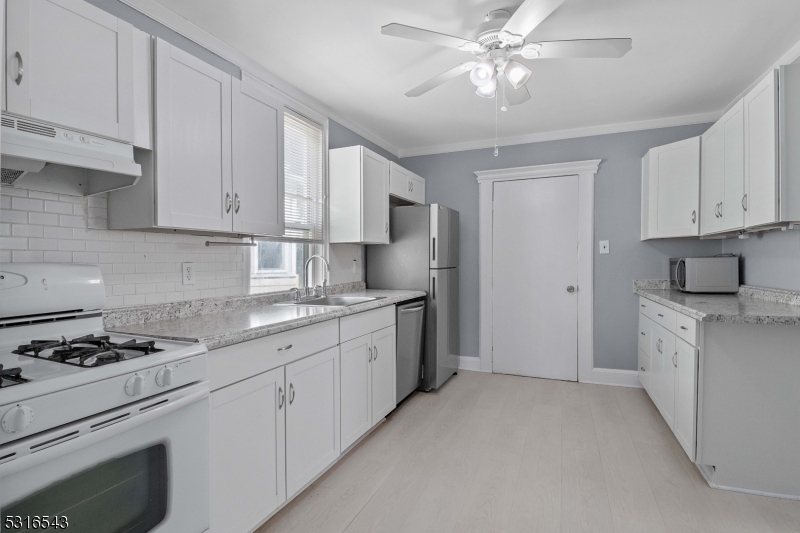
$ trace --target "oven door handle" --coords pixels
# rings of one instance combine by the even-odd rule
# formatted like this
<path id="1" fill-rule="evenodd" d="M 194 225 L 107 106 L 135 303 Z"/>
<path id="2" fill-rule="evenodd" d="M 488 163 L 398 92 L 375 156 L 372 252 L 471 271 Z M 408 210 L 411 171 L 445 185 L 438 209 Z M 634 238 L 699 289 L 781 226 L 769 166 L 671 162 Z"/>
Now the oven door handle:
<path id="1" fill-rule="evenodd" d="M 20 456 L 6 463 L 0 464 L 0 478 L 60 457 L 92 445 L 125 432 L 209 397 L 210 393 L 206 381 L 167 395 L 167 403 L 159 405 L 165 399 L 157 397 L 130 405 L 53 430 L 49 430 L 36 439 L 24 439 L 24 444 L 11 443 L 9 447 L 0 447 L 0 457 L 15 451 Z M 133 414 L 130 418 L 93 431 L 90 427 L 102 419 L 112 420 L 117 413 L 122 414 L 126 412 Z M 66 439 L 34 453 L 30 453 L 30 448 L 38 443 L 58 440 L 60 435 Z M 183 393 L 174 400 L 168 399 L 176 393 Z M 153 407 L 147 408 L 150 403 Z"/>

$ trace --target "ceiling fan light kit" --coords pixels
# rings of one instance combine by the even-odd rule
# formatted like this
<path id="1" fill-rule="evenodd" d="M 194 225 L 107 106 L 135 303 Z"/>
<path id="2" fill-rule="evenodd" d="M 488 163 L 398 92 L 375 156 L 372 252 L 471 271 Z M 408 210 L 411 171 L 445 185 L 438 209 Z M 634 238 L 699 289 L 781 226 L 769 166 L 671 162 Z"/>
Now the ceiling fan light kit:
<path id="1" fill-rule="evenodd" d="M 509 11 L 501 9 L 495 10 L 486 15 L 484 22 L 475 28 L 471 40 L 395 23 L 382 26 L 382 34 L 445 46 L 471 53 L 481 61 L 464 63 L 423 83 L 407 92 L 405 96 L 414 97 L 419 96 L 465 73 L 470 72 L 470 81 L 479 89 L 475 92 L 484 99 L 496 96 L 498 75 L 503 75 L 514 90 L 506 96 L 509 105 L 518 105 L 530 99 L 530 94 L 525 86 L 531 76 L 531 70 L 526 66 L 510 59 L 516 55 L 528 60 L 546 58 L 550 59 L 569 58 L 618 58 L 624 56 L 631 48 L 631 39 L 597 39 L 562 41 L 525 42 L 526 37 L 566 0 L 525 0 L 512 15 Z"/>

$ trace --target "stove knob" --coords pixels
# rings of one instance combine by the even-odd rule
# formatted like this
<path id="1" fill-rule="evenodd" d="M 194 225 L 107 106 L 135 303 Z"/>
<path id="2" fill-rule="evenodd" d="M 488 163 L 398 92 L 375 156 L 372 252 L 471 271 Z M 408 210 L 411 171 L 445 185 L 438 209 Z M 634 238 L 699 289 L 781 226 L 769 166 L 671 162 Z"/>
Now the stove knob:
<path id="1" fill-rule="evenodd" d="M 33 409 L 27 406 L 21 405 L 17 405 L 9 410 L 2 418 L 2 429 L 8 433 L 19 433 L 25 430 L 33 421 Z"/>
<path id="2" fill-rule="evenodd" d="M 165 367 L 158 371 L 156 378 L 156 384 L 160 387 L 170 387 L 173 383 L 174 373 L 174 369 L 169 367 Z"/>
<path id="3" fill-rule="evenodd" d="M 146 383 L 144 377 L 140 375 L 136 374 L 129 379 L 126 384 L 125 389 L 127 394 L 131 396 L 136 396 L 140 395 L 144 393 L 146 387 Z"/>

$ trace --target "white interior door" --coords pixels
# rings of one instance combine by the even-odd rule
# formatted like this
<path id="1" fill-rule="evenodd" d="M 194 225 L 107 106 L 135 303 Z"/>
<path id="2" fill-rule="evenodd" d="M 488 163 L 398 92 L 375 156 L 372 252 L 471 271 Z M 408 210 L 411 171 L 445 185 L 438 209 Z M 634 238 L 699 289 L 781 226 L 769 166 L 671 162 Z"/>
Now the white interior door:
<path id="1" fill-rule="evenodd" d="M 562 177 L 498 182 L 494 184 L 493 221 L 493 372 L 573 381 L 577 381 L 578 200 L 579 176 Z"/>

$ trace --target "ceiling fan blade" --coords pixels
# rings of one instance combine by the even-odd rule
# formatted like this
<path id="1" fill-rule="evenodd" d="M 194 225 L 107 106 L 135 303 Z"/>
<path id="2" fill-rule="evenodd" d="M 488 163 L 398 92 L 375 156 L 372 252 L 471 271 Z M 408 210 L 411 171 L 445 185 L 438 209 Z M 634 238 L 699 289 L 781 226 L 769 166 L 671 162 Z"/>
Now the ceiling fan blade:
<path id="1" fill-rule="evenodd" d="M 480 47 L 479 43 L 465 39 L 418 28 L 395 23 L 381 27 L 382 34 L 420 41 L 453 48 L 460 48 L 469 43 L 474 43 L 473 47 L 475 46 Z"/>
<path id="2" fill-rule="evenodd" d="M 526 86 L 523 86 L 519 89 L 515 90 L 504 76 L 506 75 L 501 75 L 500 77 L 504 86 L 503 92 L 505 99 L 509 106 L 519 105 L 531 99 L 530 94 Z M 502 89 L 501 87 L 498 92 Z"/>
<path id="3" fill-rule="evenodd" d="M 538 52 L 538 58 L 546 59 L 553 58 L 619 58 L 625 55 L 632 47 L 632 39 L 626 38 L 617 38 L 615 39 L 594 39 L 540 42 L 541 47 Z"/>
<path id="4" fill-rule="evenodd" d="M 502 30 L 518 36 L 525 37 L 563 3 L 566 0 L 525 0 L 511 17 Z"/>
<path id="5" fill-rule="evenodd" d="M 474 62 L 466 62 L 428 80 L 404 94 L 408 97 L 417 97 L 457 77 L 470 71 L 470 66 L 474 64 Z"/>

